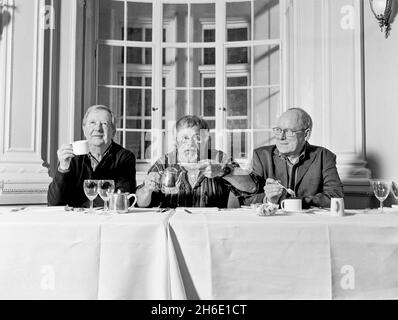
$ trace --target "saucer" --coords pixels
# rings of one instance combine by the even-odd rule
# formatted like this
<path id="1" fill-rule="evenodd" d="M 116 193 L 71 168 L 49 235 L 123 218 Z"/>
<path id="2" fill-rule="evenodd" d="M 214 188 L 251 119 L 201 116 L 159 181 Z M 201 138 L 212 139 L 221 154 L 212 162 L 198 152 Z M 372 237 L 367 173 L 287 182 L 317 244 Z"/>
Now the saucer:
<path id="1" fill-rule="evenodd" d="M 281 212 L 291 214 L 296 214 L 294 213 L 298 214 L 305 213 L 310 213 L 312 212 L 311 209 L 303 209 L 298 211 L 294 211 L 281 209 Z"/>

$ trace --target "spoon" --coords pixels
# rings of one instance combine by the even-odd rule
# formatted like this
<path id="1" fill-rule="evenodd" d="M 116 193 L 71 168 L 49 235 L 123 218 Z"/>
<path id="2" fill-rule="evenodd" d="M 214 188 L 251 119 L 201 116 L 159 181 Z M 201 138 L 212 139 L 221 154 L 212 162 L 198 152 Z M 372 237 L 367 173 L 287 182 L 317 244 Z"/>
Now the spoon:
<path id="1" fill-rule="evenodd" d="M 291 195 L 292 197 L 296 197 L 296 196 L 295 192 L 291 189 L 284 186 L 278 181 L 277 182 L 278 184 L 287 191 L 287 193 Z"/>

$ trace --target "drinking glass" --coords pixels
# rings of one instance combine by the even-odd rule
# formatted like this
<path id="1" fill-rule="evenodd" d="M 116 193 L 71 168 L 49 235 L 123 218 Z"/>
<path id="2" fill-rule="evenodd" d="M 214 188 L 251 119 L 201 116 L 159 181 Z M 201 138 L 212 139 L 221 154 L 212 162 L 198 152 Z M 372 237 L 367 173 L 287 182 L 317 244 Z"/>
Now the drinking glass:
<path id="1" fill-rule="evenodd" d="M 376 180 L 371 180 L 371 183 L 373 191 L 376 197 L 380 202 L 380 212 L 383 212 L 383 201 L 388 197 L 390 190 L 391 183 L 388 181 L 380 180 L 374 179 Z"/>
<path id="2" fill-rule="evenodd" d="M 103 199 L 104 203 L 104 212 L 107 212 L 109 209 L 109 205 L 108 205 L 110 197 L 114 192 L 115 188 L 115 185 L 114 180 L 99 180 L 98 186 L 99 188 L 99 194 L 102 199 Z"/>
<path id="3" fill-rule="evenodd" d="M 396 200 L 397 198 L 398 200 L 398 180 L 393 180 L 392 182 L 391 189 L 392 193 Z"/>
<path id="4" fill-rule="evenodd" d="M 85 180 L 84 181 L 84 186 L 83 184 L 85 194 L 90 201 L 90 212 L 93 212 L 93 200 L 97 197 L 98 193 L 98 180 L 95 180 L 87 179 Z"/>

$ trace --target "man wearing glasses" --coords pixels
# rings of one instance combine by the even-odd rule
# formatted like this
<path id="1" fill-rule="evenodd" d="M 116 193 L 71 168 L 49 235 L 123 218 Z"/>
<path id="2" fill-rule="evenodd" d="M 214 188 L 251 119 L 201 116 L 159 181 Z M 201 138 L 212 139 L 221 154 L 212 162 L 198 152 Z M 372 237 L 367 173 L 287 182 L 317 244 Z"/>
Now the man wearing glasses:
<path id="1" fill-rule="evenodd" d="M 312 120 L 309 114 L 300 108 L 290 108 L 278 118 L 277 126 L 272 129 L 277 144 L 263 147 L 254 150 L 252 162 L 253 170 L 260 182 L 260 189 L 265 191 L 247 199 L 244 203 L 256 203 L 260 202 L 279 203 L 286 198 L 293 196 L 286 191 L 286 187 L 294 191 L 295 196 L 302 199 L 303 209 L 311 206 L 324 207 L 330 207 L 330 197 L 343 197 L 343 187 L 336 168 L 336 155 L 325 148 L 308 144 L 312 129 Z"/>
<path id="2" fill-rule="evenodd" d="M 64 144 L 58 149 L 57 154 L 59 162 L 47 195 L 49 205 L 68 205 L 74 207 L 88 206 L 88 200 L 83 190 L 83 183 L 85 179 L 107 179 L 114 180 L 115 184 L 115 190 L 120 190 L 124 192 L 134 192 L 136 187 L 136 160 L 134 154 L 113 141 L 116 131 L 116 119 L 113 113 L 109 107 L 101 105 L 95 105 L 88 108 L 83 119 L 83 129 L 85 137 L 87 138 L 89 151 L 88 154 L 74 155 L 72 144 Z M 102 206 L 103 202 L 99 196 L 94 201 L 94 206 Z"/>

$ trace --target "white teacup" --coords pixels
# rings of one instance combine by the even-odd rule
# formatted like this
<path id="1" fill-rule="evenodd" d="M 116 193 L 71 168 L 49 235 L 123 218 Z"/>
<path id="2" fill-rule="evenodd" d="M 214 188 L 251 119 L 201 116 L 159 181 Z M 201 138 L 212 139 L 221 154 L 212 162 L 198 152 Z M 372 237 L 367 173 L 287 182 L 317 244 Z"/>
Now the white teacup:
<path id="1" fill-rule="evenodd" d="M 286 211 L 292 211 L 290 212 L 298 211 L 302 211 L 302 200 L 300 199 L 284 199 L 281 203 L 281 208 Z"/>
<path id="2" fill-rule="evenodd" d="M 331 198 L 331 204 L 330 211 L 332 215 L 337 216 L 344 216 L 344 199 L 342 198 Z"/>
<path id="3" fill-rule="evenodd" d="M 87 140 L 80 140 L 72 143 L 73 151 L 74 154 L 77 155 L 82 155 L 87 154 L 89 153 L 89 149 L 88 142 Z"/>

